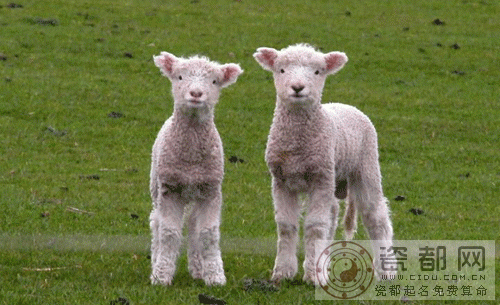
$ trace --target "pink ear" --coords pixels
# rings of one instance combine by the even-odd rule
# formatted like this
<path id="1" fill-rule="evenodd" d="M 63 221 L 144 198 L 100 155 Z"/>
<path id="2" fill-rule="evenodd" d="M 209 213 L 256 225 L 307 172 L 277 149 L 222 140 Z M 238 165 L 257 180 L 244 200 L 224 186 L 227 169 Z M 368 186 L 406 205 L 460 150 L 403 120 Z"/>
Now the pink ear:
<path id="1" fill-rule="evenodd" d="M 221 66 L 221 69 L 223 73 L 222 87 L 224 87 L 228 86 L 236 81 L 238 77 L 243 71 L 240 67 L 239 65 L 230 63 L 231 64 L 226 64 Z"/>
<path id="2" fill-rule="evenodd" d="M 327 66 L 326 68 L 329 74 L 335 73 L 341 69 L 342 69 L 345 64 L 346 62 L 347 64 L 348 59 L 345 53 L 339 52 L 332 52 L 325 55 L 325 61 Z"/>
<path id="3" fill-rule="evenodd" d="M 257 61 L 264 69 L 272 71 L 273 67 L 274 67 L 275 61 L 278 56 L 278 51 L 272 48 L 258 48 L 256 53 L 254 53 L 254 57 Z"/>
<path id="4" fill-rule="evenodd" d="M 158 56 L 153 56 L 155 65 L 158 67 L 165 76 L 170 77 L 173 71 L 173 68 L 174 64 L 179 60 L 175 56 L 167 52 L 160 52 L 162 53 Z"/>

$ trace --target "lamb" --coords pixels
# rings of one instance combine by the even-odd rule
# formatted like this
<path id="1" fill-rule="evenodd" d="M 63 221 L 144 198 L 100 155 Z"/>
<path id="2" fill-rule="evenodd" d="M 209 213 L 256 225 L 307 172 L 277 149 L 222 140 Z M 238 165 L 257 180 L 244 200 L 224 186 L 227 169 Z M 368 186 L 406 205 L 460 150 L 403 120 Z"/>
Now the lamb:
<path id="1" fill-rule="evenodd" d="M 153 207 L 150 217 L 150 224 L 152 232 L 151 259 L 152 263 L 151 284 L 171 285 L 173 279 L 181 245 L 183 221 L 186 208 L 192 202 L 192 209 L 188 221 L 189 228 L 188 251 L 188 269 L 194 279 L 203 279 L 206 285 L 224 285 L 226 281 L 219 245 L 220 234 L 219 229 L 222 202 L 221 185 L 223 178 L 224 167 L 223 148 L 219 134 L 214 123 L 214 107 L 218 101 L 221 89 L 234 83 L 243 71 L 238 64 L 219 64 L 201 56 L 195 56 L 188 58 L 179 58 L 167 52 L 161 52 L 160 56 L 154 56 L 154 63 L 171 82 L 174 101 L 173 115 L 165 122 L 158 135 L 153 146 L 150 179 L 150 191 L 153 203 Z"/>
<path id="2" fill-rule="evenodd" d="M 272 177 L 272 191 L 278 235 L 277 254 L 271 280 L 279 281 L 286 278 L 293 278 L 297 272 L 296 248 L 298 237 L 300 209 L 299 195 L 303 194 L 307 201 L 304 228 L 305 250 L 304 281 L 316 283 L 314 250 L 316 240 L 332 240 L 336 229 L 339 206 L 337 199 L 347 199 L 344 221 L 345 238 L 351 240 L 356 230 L 357 209 L 359 209 L 374 249 L 374 268 L 378 277 L 394 272 L 382 270 L 379 258 L 380 247 L 392 247 L 393 231 L 386 199 L 383 195 L 378 157 L 377 136 L 375 129 L 368 117 L 354 107 L 337 103 L 321 104 L 322 93 L 326 77 L 339 71 L 349 59 L 343 52 L 320 53 L 308 44 L 296 44 L 279 51 L 272 48 L 258 48 L 253 58 L 265 69 L 273 73 L 277 97 L 273 120 L 268 139 L 265 158 Z"/>

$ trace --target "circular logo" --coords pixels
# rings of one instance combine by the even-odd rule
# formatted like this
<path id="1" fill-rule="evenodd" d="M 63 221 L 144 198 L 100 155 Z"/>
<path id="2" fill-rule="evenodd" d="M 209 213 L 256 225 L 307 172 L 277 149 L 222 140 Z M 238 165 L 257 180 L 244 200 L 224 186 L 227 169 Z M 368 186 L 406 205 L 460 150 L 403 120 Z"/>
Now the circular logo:
<path id="1" fill-rule="evenodd" d="M 372 257 L 366 249 L 356 243 L 348 241 L 340 241 L 330 245 L 319 255 L 316 266 L 316 272 L 318 283 L 325 292 L 334 297 L 340 299 L 352 299 L 364 293 L 371 284 L 374 277 L 374 269 L 372 263 Z"/>

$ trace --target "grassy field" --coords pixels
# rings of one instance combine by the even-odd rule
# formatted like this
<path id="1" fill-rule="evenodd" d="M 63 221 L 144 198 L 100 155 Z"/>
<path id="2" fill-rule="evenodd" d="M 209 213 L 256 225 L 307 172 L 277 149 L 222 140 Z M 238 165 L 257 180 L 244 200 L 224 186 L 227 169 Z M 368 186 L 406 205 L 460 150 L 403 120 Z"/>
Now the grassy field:
<path id="1" fill-rule="evenodd" d="M 251 56 L 258 46 L 279 48 L 305 41 L 325 51 L 347 52 L 349 64 L 325 84 L 324 101 L 341 102 L 356 106 L 370 117 L 378 130 L 384 190 L 391 203 L 395 239 L 495 240 L 500 243 L 500 94 L 500 2 L 491 0 L 407 1 L 283 1 L 187 0 L 179 1 L 101 0 L 22 0 L 0 3 L 0 304 L 199 304 L 198 294 L 207 294 L 224 300 L 229 304 L 315 304 L 314 288 L 299 281 L 286 282 L 277 288 L 248 282 L 269 279 L 274 260 L 275 229 L 268 171 L 264 161 L 265 145 L 274 107 L 275 92 L 270 74 L 260 68 Z M 149 285 L 149 214 L 151 207 L 148 186 L 151 147 L 162 123 L 173 111 L 169 84 L 151 61 L 161 50 L 180 55 L 202 54 L 220 62 L 239 62 L 245 71 L 236 84 L 224 90 L 216 110 L 216 122 L 224 144 L 226 165 L 221 233 L 223 256 L 228 284 L 223 287 L 207 287 L 189 277 L 185 254 L 180 260 L 173 287 L 156 287 Z M 496 299 L 500 301 L 500 281 L 496 281 Z M 497 249 L 496 274 L 500 275 L 500 262 Z M 362 227 L 355 238 L 367 239 Z M 229 163 L 231 155 L 245 162 Z M 343 236 L 341 226 L 336 238 Z"/>

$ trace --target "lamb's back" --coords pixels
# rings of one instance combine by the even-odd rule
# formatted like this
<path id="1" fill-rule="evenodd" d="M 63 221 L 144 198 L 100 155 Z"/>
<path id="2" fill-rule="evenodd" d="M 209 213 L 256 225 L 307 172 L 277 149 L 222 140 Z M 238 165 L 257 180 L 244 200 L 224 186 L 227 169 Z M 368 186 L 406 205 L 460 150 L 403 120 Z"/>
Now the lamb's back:
<path id="1" fill-rule="evenodd" d="M 359 166 L 361 159 L 368 155 L 378 157 L 377 135 L 374 127 L 370 119 L 362 112 L 353 106 L 339 103 L 331 103 L 327 104 L 323 104 L 324 109 L 328 112 L 332 119 L 335 133 L 335 154 L 336 172 L 340 174 L 352 172 Z"/>

